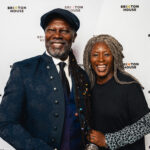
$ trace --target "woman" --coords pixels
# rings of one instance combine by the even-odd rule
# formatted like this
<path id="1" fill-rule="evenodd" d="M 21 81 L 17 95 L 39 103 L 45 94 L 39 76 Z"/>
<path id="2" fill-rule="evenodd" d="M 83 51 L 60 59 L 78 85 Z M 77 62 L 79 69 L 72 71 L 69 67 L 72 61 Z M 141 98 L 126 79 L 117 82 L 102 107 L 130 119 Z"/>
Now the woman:
<path id="1" fill-rule="evenodd" d="M 144 141 L 144 135 L 150 132 L 150 113 L 144 96 L 142 90 L 140 83 L 131 75 L 124 70 L 123 63 L 123 59 L 124 57 L 122 52 L 123 48 L 121 44 L 113 37 L 109 35 L 100 35 L 90 39 L 87 44 L 85 48 L 84 55 L 84 66 L 87 73 L 91 82 L 92 88 L 92 129 L 87 137 L 90 142 L 96 144 L 100 150 L 106 149 L 110 149 L 112 150 L 116 149 L 125 150 L 145 150 Z"/>

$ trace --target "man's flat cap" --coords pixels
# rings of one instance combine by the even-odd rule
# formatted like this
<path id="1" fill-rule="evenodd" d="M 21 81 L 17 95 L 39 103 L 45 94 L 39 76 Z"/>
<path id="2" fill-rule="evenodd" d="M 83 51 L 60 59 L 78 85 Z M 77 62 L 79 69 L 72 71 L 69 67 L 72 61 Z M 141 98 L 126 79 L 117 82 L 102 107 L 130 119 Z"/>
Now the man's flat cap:
<path id="1" fill-rule="evenodd" d="M 46 13 L 42 16 L 41 17 L 41 24 L 40 22 L 41 27 L 45 30 L 45 29 L 50 21 L 55 18 L 59 17 L 63 19 L 76 31 L 78 30 L 80 26 L 80 22 L 77 16 L 69 11 L 64 9 L 58 8 L 56 9 L 54 9 Z"/>

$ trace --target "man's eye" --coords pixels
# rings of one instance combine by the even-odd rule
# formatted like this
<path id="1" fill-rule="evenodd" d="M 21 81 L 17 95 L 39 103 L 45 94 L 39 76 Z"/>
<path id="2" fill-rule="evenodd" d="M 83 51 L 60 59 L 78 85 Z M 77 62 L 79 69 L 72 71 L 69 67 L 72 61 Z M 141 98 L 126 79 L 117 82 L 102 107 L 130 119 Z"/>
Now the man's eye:
<path id="1" fill-rule="evenodd" d="M 55 29 L 47 29 L 47 32 L 55 32 Z"/>
<path id="2" fill-rule="evenodd" d="M 61 30 L 61 34 L 62 33 L 66 34 L 70 32 L 69 30 Z"/>

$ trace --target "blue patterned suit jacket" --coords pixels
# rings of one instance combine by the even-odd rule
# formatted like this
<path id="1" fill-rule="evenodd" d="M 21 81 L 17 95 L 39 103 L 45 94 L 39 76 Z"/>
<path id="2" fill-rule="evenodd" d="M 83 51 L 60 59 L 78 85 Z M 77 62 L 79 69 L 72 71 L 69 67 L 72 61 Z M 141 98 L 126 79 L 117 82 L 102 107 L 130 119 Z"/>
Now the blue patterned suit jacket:
<path id="1" fill-rule="evenodd" d="M 60 148 L 61 139 L 63 128 L 64 119 L 65 111 L 65 103 L 63 91 L 59 75 L 53 62 L 51 58 L 45 54 L 19 62 L 15 63 L 11 71 L 10 77 L 7 83 L 2 101 L 0 107 L 0 136 L 18 150 L 51 150 L 56 148 L 54 147 Z M 87 77 L 83 70 L 80 68 L 79 73 L 83 72 L 86 79 Z M 73 89 L 75 87 L 73 79 Z M 82 100 L 82 93 L 80 93 L 81 97 Z M 85 107 L 83 102 L 83 109 Z"/>

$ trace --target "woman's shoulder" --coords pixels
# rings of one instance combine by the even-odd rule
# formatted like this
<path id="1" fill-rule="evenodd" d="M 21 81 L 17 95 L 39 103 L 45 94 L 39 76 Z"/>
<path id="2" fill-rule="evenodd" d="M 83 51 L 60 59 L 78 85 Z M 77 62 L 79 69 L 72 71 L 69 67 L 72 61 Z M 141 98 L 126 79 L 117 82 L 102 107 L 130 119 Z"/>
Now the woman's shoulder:
<path id="1" fill-rule="evenodd" d="M 122 81 L 127 82 L 131 82 L 136 80 L 131 76 L 125 73 L 118 71 L 117 75 L 119 80 Z"/>
<path id="2" fill-rule="evenodd" d="M 131 75 L 125 72 L 126 73 L 120 72 L 119 71 L 117 75 L 119 80 L 127 83 L 128 84 L 124 84 L 122 85 L 128 88 L 128 90 L 133 89 L 140 89 L 141 91 L 142 88 L 140 84 L 141 83 L 137 83 L 139 82 L 135 80 L 137 79 L 133 79 L 135 78 Z"/>

